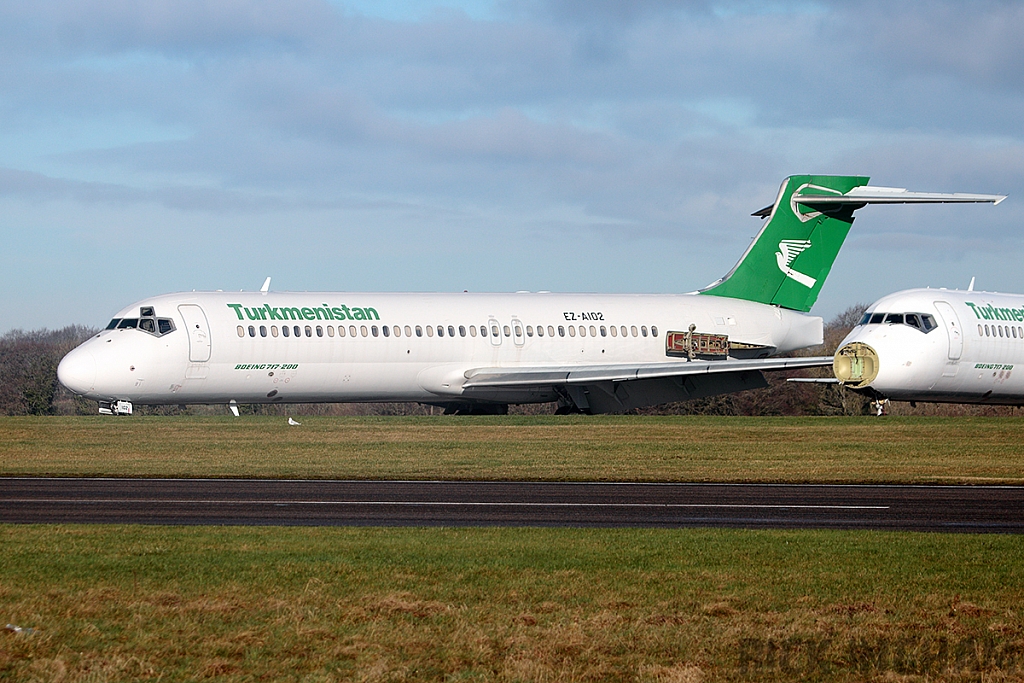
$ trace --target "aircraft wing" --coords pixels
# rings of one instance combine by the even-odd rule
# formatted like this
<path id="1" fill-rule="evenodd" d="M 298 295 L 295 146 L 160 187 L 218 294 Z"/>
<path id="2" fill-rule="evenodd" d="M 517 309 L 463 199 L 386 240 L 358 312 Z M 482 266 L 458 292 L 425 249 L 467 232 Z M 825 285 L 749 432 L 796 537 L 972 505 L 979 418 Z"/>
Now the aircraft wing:
<path id="1" fill-rule="evenodd" d="M 561 395 L 568 395 L 581 410 L 598 413 L 619 412 L 660 403 L 687 400 L 747 389 L 761 388 L 768 386 L 761 372 L 832 366 L 832 356 L 816 357 L 677 361 L 610 365 L 580 365 L 474 369 L 466 372 L 461 388 L 463 397 L 493 400 L 510 392 L 528 392 L 549 388 Z"/>

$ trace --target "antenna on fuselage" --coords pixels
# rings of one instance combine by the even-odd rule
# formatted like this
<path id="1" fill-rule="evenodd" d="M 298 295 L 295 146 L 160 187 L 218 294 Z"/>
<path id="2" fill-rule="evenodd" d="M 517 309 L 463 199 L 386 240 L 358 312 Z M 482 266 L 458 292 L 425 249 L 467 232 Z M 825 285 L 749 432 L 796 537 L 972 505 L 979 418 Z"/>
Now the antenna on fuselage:
<path id="1" fill-rule="evenodd" d="M 269 290 L 271 280 L 271 276 L 268 276 L 259 291 L 266 294 Z"/>
<path id="2" fill-rule="evenodd" d="M 975 277 L 972 276 L 972 278 L 968 287 L 967 291 L 972 292 L 974 289 L 975 281 Z"/>

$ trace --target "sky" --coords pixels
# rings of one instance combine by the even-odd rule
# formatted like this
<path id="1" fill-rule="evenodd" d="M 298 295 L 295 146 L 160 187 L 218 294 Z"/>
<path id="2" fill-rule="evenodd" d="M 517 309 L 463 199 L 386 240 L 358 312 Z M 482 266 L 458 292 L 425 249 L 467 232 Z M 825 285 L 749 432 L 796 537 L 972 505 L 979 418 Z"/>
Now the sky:
<path id="1" fill-rule="evenodd" d="M 1016 2 L 804 2 L 631 0 L 408 0 L 404 2 L 290 0 L 0 0 L 0 331 L 102 324 L 124 305 L 151 295 L 186 290 L 257 290 L 268 275 L 276 291 L 451 291 L 686 292 L 704 286 L 730 270 L 762 223 L 750 213 L 772 202 L 783 177 L 797 173 L 869 175 L 873 184 L 922 191 L 1008 194 L 1003 204 L 863 208 L 812 312 L 827 319 L 849 307 L 910 286 L 965 288 L 974 276 L 979 290 L 1024 292 L 1024 40 L 1024 4 Z"/>

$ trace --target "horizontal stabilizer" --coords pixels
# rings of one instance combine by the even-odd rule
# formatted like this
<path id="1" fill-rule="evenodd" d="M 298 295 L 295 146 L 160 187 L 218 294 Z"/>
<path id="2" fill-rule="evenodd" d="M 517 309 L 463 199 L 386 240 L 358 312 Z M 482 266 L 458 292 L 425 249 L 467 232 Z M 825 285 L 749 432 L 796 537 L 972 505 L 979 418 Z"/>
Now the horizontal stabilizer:
<path id="1" fill-rule="evenodd" d="M 792 201 L 806 206 L 815 205 L 846 205 L 858 207 L 868 204 L 952 203 L 987 203 L 998 204 L 1005 199 L 1006 195 L 999 195 L 964 193 L 945 193 L 911 192 L 903 188 L 878 187 L 865 185 L 854 188 L 844 194 L 809 194 L 797 193 L 792 196 Z"/>

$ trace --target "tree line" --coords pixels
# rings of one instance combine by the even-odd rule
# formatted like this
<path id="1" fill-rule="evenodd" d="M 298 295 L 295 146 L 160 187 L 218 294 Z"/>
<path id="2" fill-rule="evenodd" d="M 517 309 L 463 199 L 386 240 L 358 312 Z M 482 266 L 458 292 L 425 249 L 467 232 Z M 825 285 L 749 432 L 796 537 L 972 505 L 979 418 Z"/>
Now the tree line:
<path id="1" fill-rule="evenodd" d="M 77 397 L 58 383 L 56 370 L 60 359 L 73 348 L 97 332 L 95 328 L 73 325 L 58 330 L 12 331 L 0 336 L 0 415 L 68 415 L 97 413 L 97 402 Z M 860 415 L 869 413 L 869 399 L 834 384 L 791 383 L 785 380 L 794 376 L 832 376 L 830 367 L 816 370 L 766 373 L 769 386 L 765 388 L 636 410 L 634 414 L 653 415 L 687 414 L 751 416 Z M 435 406 L 416 404 L 376 403 L 365 404 L 254 405 L 240 407 L 243 412 L 253 414 L 337 415 L 417 415 L 440 414 L 441 410 Z M 858 322 L 866 306 L 855 304 L 825 324 L 824 344 L 796 355 L 832 355 L 842 340 Z M 1016 409 L 1007 407 L 930 404 L 892 404 L 890 414 L 972 415 L 1016 414 Z M 227 411 L 224 406 L 155 407 L 135 406 L 139 414 L 221 414 Z M 554 412 L 556 404 L 510 406 L 512 414 L 545 414 Z"/>

